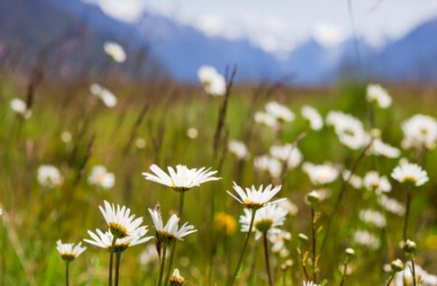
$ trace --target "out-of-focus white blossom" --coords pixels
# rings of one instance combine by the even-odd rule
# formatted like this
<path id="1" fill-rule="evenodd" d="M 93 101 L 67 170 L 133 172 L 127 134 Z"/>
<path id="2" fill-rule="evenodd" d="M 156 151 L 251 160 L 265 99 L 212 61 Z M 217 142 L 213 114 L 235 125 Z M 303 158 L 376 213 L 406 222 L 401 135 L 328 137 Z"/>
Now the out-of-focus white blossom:
<path id="1" fill-rule="evenodd" d="M 228 151 L 236 156 L 238 160 L 246 160 L 249 158 L 249 154 L 247 146 L 241 141 L 233 140 L 228 143 Z"/>
<path id="2" fill-rule="evenodd" d="M 119 63 L 123 63 L 126 59 L 126 54 L 123 48 L 120 44 L 113 42 L 105 42 L 104 45 L 104 50 L 107 55 L 114 61 Z"/>
<path id="3" fill-rule="evenodd" d="M 368 101 L 375 104 L 380 108 L 385 109 L 391 106 L 392 102 L 392 99 L 386 90 L 379 85 L 377 84 L 369 84 L 367 87 L 367 95 L 366 97 Z"/>
<path id="4" fill-rule="evenodd" d="M 25 119 L 29 119 L 31 115 L 31 110 L 28 110 L 27 107 L 26 103 L 22 100 L 18 98 L 13 98 L 10 103 L 10 106 L 13 111 L 18 114 L 23 118 Z"/>
<path id="5" fill-rule="evenodd" d="M 386 220 L 384 216 L 381 212 L 373 210 L 367 209 L 365 210 L 361 210 L 359 214 L 360 219 L 364 222 L 375 226 L 379 228 L 382 228 L 386 226 Z"/>
<path id="6" fill-rule="evenodd" d="M 106 106 L 109 108 L 114 108 L 117 104 L 117 99 L 114 94 L 105 88 L 95 83 L 91 85 L 90 89 L 91 93 L 101 100 L 104 104 Z"/>
<path id="7" fill-rule="evenodd" d="M 368 153 L 371 154 L 378 156 L 383 156 L 389 158 L 398 158 L 401 154 L 400 150 L 399 149 L 388 144 L 383 142 L 380 138 L 375 138 L 372 143 L 371 147 L 368 149 Z"/>
<path id="8" fill-rule="evenodd" d="M 353 238 L 356 243 L 360 245 L 368 247 L 372 249 L 378 249 L 380 245 L 380 241 L 378 237 L 377 237 L 373 234 L 367 231 L 359 230 L 354 233 L 354 237 Z"/>
<path id="9" fill-rule="evenodd" d="M 430 149 L 434 149 L 437 138 L 437 121 L 432 117 L 425 115 L 421 114 L 417 114 L 402 123 L 402 129 L 404 136 L 402 143 L 402 147 L 405 149 L 409 149 L 414 148 L 418 149 L 425 148 Z"/>
<path id="10" fill-rule="evenodd" d="M 64 179 L 59 169 L 54 166 L 50 165 L 42 165 L 38 168 L 37 175 L 37 179 L 40 185 L 46 187 L 51 188 L 55 188 L 63 184 Z"/>
<path id="11" fill-rule="evenodd" d="M 311 129 L 312 129 L 317 131 L 322 129 L 324 124 L 323 119 L 317 110 L 310 106 L 306 105 L 302 107 L 301 112 L 302 116 L 309 121 Z"/>
<path id="12" fill-rule="evenodd" d="M 312 183 L 316 185 L 322 185 L 330 183 L 336 180 L 339 175 L 339 170 L 332 165 L 333 164 L 327 163 L 320 165 L 316 165 L 307 162 L 303 164 L 302 168 L 304 172 L 308 175 Z"/>
<path id="13" fill-rule="evenodd" d="M 225 95 L 226 91 L 226 82 L 223 76 L 219 73 L 217 71 L 214 67 L 210 66 L 201 66 L 198 71 L 198 77 L 204 88 L 207 93 L 213 96 L 221 96 Z"/>
<path id="14" fill-rule="evenodd" d="M 378 198 L 378 203 L 387 211 L 394 214 L 399 216 L 403 216 L 405 213 L 405 208 L 403 204 L 396 200 L 385 195 L 383 195 Z"/>
<path id="15" fill-rule="evenodd" d="M 344 170 L 342 173 L 343 180 L 345 180 L 345 181 L 349 179 L 348 183 L 354 188 L 357 189 L 361 189 L 363 186 L 363 181 L 359 176 L 352 174 L 351 173 L 349 170 Z"/>
<path id="16" fill-rule="evenodd" d="M 95 165 L 97 166 L 94 166 L 88 178 L 88 182 L 90 185 L 94 185 L 101 188 L 105 190 L 107 190 L 113 187 L 115 183 L 115 175 L 112 173 L 108 172 L 105 166 L 99 165 Z"/>
<path id="17" fill-rule="evenodd" d="M 362 122 L 351 115 L 342 112 L 336 111 L 330 111 L 326 118 L 326 124 L 333 127 L 335 132 L 338 137 L 339 141 L 350 149 L 355 150 L 362 148 L 370 142 L 370 136 L 364 129 Z"/>
<path id="18" fill-rule="evenodd" d="M 288 144 L 284 145 L 272 145 L 270 149 L 270 155 L 274 158 L 278 159 L 282 161 L 287 162 L 287 167 L 291 168 L 295 168 L 296 167 L 300 164 L 303 159 L 303 155 L 302 154 L 297 147 L 298 146 L 294 146 L 291 144 Z"/>
<path id="19" fill-rule="evenodd" d="M 392 188 L 390 183 L 386 176 L 381 176 L 375 171 L 370 171 L 365 174 L 363 181 L 364 185 L 364 186 L 367 190 L 371 191 L 375 191 L 376 194 L 381 195 L 379 194 L 390 192 Z"/>
<path id="20" fill-rule="evenodd" d="M 282 170 L 282 166 L 281 162 L 277 159 L 269 156 L 263 155 L 265 156 L 259 156 L 255 158 L 254 159 L 254 165 L 257 170 L 263 172 L 268 172 L 271 177 L 274 178 L 278 178 L 281 176 Z"/>

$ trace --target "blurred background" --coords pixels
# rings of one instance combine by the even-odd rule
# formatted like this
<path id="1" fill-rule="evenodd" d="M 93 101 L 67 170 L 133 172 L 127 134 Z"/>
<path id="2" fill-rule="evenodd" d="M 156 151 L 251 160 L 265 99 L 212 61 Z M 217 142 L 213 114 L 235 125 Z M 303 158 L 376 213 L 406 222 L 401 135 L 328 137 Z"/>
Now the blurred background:
<path id="1" fill-rule="evenodd" d="M 226 66 L 238 65 L 238 82 L 270 81 L 286 78 L 295 85 L 329 85 L 346 78 L 375 79 L 397 83 L 432 84 L 437 78 L 437 2 L 433 0 L 367 0 L 345 1 L 334 0 L 316 1 L 282 0 L 270 1 L 254 0 L 224 1 L 214 0 L 210 1 L 194 0 L 187 1 L 165 0 L 0 0 L 0 69 L 9 71 L 13 69 L 17 76 L 29 74 L 36 60 L 48 68 L 46 76 L 58 80 L 80 80 L 89 76 L 109 72 L 102 49 L 103 43 L 107 41 L 119 42 L 128 52 L 127 62 L 117 68 L 123 75 L 123 80 L 171 79 L 185 83 L 197 82 L 197 69 L 203 64 L 212 65 L 223 73 Z"/>

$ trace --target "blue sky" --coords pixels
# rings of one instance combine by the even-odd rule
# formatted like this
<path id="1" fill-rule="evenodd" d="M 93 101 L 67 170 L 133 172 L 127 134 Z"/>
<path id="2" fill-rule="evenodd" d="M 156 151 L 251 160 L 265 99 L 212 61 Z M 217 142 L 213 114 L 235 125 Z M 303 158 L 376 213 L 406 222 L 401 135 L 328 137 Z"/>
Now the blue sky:
<path id="1" fill-rule="evenodd" d="M 288 52 L 311 36 L 326 46 L 335 46 L 351 35 L 352 29 L 347 0 L 199 0 L 82 0 L 100 5 L 105 12 L 124 21 L 134 22 L 144 9 L 150 12 L 165 15 L 180 23 L 190 25 L 212 36 L 221 36 L 232 39 L 244 38 L 249 40 L 255 45 L 274 53 Z M 400 37 L 422 22 L 437 16 L 437 0 L 351 0 L 356 30 L 359 35 L 364 37 L 376 46 L 382 44 L 385 38 L 396 38 Z"/>

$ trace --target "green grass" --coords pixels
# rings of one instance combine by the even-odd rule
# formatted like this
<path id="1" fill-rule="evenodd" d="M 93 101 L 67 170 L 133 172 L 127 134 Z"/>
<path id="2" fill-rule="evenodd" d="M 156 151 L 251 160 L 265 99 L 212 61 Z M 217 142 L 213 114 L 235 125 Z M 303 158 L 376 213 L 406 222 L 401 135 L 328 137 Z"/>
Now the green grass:
<path id="1" fill-rule="evenodd" d="M 162 167 L 184 164 L 197 168 L 205 166 L 217 169 L 220 158 L 213 158 L 213 139 L 222 98 L 207 97 L 200 90 L 179 86 L 146 88 L 127 86 L 113 87 L 121 103 L 114 109 L 107 109 L 99 101 L 91 108 L 91 99 L 86 86 L 43 86 L 36 96 L 31 119 L 23 121 L 9 109 L 9 100 L 22 95 L 24 90 L 4 79 L 0 84 L 0 202 L 7 214 L 0 221 L 0 285 L 38 285 L 64 285 L 64 265 L 55 248 L 56 240 L 78 242 L 88 237 L 87 231 L 106 227 L 98 208 L 105 200 L 130 207 L 133 213 L 144 217 L 152 235 L 153 229 L 147 208 L 153 208 L 158 201 L 162 205 L 164 218 L 177 211 L 179 195 L 168 188 L 145 180 L 141 174 L 155 163 Z M 227 194 L 240 167 L 231 154 L 226 154 L 220 175 L 221 181 L 208 183 L 187 192 L 183 220 L 192 223 L 199 231 L 178 245 L 175 263 L 190 285 L 224 285 L 227 273 L 232 273 L 245 237 L 239 230 L 239 224 L 233 234 L 227 235 L 215 226 L 213 217 L 218 211 L 232 214 L 236 221 L 243 212 L 242 207 Z M 327 246 L 321 254 L 319 277 L 329 280 L 327 285 L 338 285 L 340 280 L 340 267 L 345 257 L 343 251 L 347 247 L 353 247 L 357 254 L 352 264 L 354 272 L 345 285 L 382 285 L 389 275 L 382 271 L 383 265 L 396 258 L 406 259 L 398 246 L 402 230 L 402 218 L 387 214 L 388 227 L 385 231 L 373 230 L 383 240 L 383 248 L 371 250 L 355 245 L 351 237 L 357 228 L 372 229 L 358 220 L 358 213 L 361 208 L 376 207 L 376 202 L 363 190 L 359 191 L 348 187 L 342 202 L 339 218 L 333 225 Z M 358 117 L 368 126 L 368 106 L 364 98 L 365 85 L 344 83 L 334 89 L 313 91 L 286 89 L 282 101 L 296 113 L 298 119 L 285 127 L 280 139 L 284 143 L 292 143 L 301 132 L 308 130 L 308 124 L 300 117 L 300 107 L 304 104 L 315 106 L 324 116 L 331 109 L 343 110 Z M 279 286 L 283 274 L 288 285 L 301 285 L 302 276 L 296 251 L 298 232 L 310 235 L 310 208 L 305 202 L 305 195 L 313 188 L 305 174 L 298 168 L 288 174 L 279 197 L 288 198 L 300 208 L 297 216 L 288 216 L 284 228 L 294 235 L 288 246 L 291 255 L 286 258 L 271 255 L 275 279 Z M 437 270 L 437 241 L 435 190 L 437 170 L 432 167 L 437 163 L 435 150 L 428 155 L 425 167 L 430 177 L 430 182 L 424 187 L 414 191 L 410 230 L 418 245 L 417 262 L 430 272 Z M 393 87 L 394 107 L 377 113 L 377 125 L 382 131 L 383 140 L 399 147 L 402 137 L 400 122 L 416 112 L 437 116 L 435 99 L 406 94 L 404 89 Z M 307 137 L 298 145 L 307 162 L 322 163 L 328 160 L 341 165 L 351 156 L 356 157 L 360 151 L 351 152 L 339 143 L 332 130 L 326 128 L 320 132 L 310 131 Z M 88 250 L 71 264 L 71 285 L 107 285 L 108 252 L 88 245 Z M 253 117 L 250 111 L 255 100 L 253 87 L 238 87 L 231 95 L 226 122 L 229 139 L 244 139 Z M 121 285 L 153 285 L 158 273 L 157 262 L 146 267 L 139 264 L 138 259 L 145 246 L 140 245 L 127 250 L 122 258 Z M 241 185 L 245 186 L 271 183 L 269 177 L 255 173 L 252 158 L 267 152 L 276 139 L 268 128 L 255 125 L 249 143 L 251 158 L 244 166 Z M 261 242 L 251 239 L 238 285 L 267 285 Z M 116 186 L 107 192 L 88 185 L 86 179 L 91 168 L 94 164 L 103 164 L 116 175 Z M 39 186 L 36 177 L 37 168 L 42 164 L 51 164 L 60 168 L 65 178 L 63 186 L 53 190 Z M 136 148 L 135 143 L 125 152 L 132 128 L 141 109 L 147 101 L 149 108 L 135 138 L 144 138 L 147 146 L 143 149 Z M 322 203 L 320 224 L 325 225 L 331 213 L 341 182 L 331 184 L 332 197 Z M 387 176 L 397 164 L 397 160 L 377 158 L 380 173 Z M 72 186 L 88 150 L 88 144 L 94 133 L 95 138 L 90 157 L 76 186 Z M 376 164 L 372 157 L 365 157 L 357 172 L 361 177 Z M 405 202 L 402 186 L 393 182 L 393 190 L 390 196 Z M 197 139 L 189 139 L 185 133 L 188 127 L 196 127 L 200 133 Z M 60 140 L 64 130 L 73 133 L 73 142 L 66 144 Z M 294 262 L 292 268 L 283 273 L 280 267 L 288 258 Z M 271 97 L 259 99 L 253 110 L 259 111 Z M 78 142 L 77 137 L 85 123 L 86 127 L 83 137 Z M 413 159 L 414 154 L 403 151 L 403 156 Z M 74 146 L 77 150 L 75 158 L 71 159 Z"/>

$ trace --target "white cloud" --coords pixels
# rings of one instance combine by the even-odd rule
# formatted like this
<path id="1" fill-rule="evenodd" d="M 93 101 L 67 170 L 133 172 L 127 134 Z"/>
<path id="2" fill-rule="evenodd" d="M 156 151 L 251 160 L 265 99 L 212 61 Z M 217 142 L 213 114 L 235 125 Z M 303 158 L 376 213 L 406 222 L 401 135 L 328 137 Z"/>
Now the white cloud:
<path id="1" fill-rule="evenodd" d="M 104 13 L 121 21 L 128 22 L 135 22 L 142 14 L 144 10 L 145 5 L 144 1 L 140 0 L 81 0 L 84 2 L 91 3 L 97 5 L 101 8 Z"/>
<path id="2" fill-rule="evenodd" d="M 348 35 L 340 26 L 330 23 L 324 22 L 320 22 L 315 25 L 313 29 L 312 35 L 315 40 L 321 45 L 328 48 L 336 47 L 337 46 L 347 39 Z"/>
<path id="3" fill-rule="evenodd" d="M 106 13 L 124 21 L 133 22 L 141 13 L 143 7 L 152 12 L 164 15 L 177 21 L 182 24 L 190 25 L 202 31 L 209 36 L 220 36 L 230 39 L 248 39 L 252 44 L 270 52 L 279 54 L 288 52 L 307 39 L 312 36 L 322 45 L 331 47 L 339 44 L 352 34 L 352 28 L 346 0 L 275 0 L 269 1 L 259 0 L 124 0 L 82 0 L 99 4 Z M 396 38 L 400 37 L 425 20 L 437 15 L 437 0 L 385 0 L 375 6 L 378 0 L 354 0 L 352 5 L 356 31 L 359 37 L 364 37 L 375 45 L 381 45 L 386 38 Z"/>

